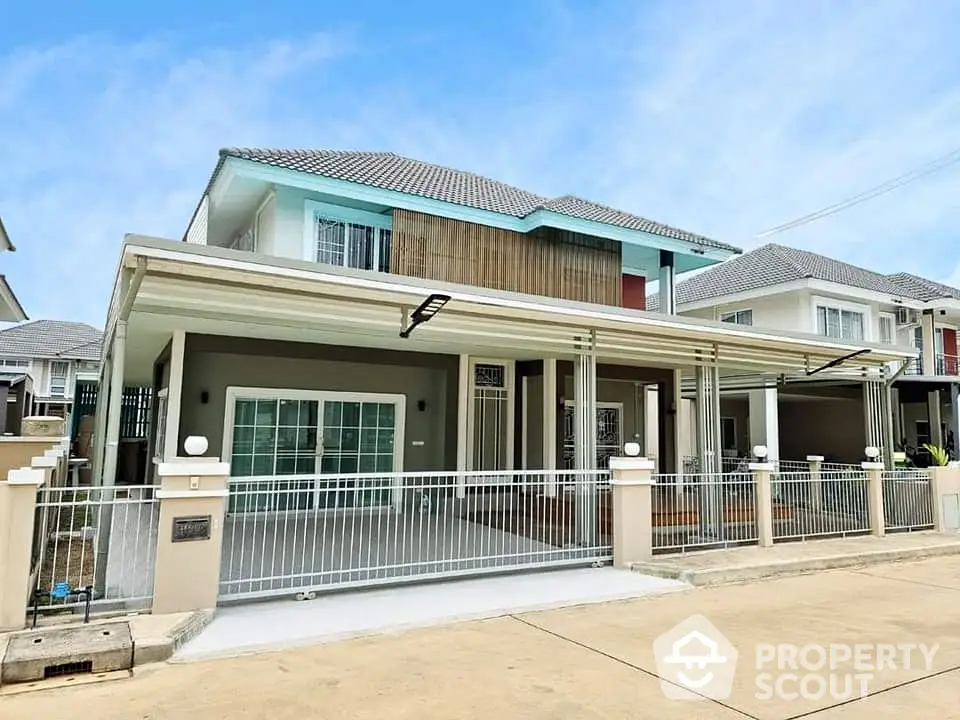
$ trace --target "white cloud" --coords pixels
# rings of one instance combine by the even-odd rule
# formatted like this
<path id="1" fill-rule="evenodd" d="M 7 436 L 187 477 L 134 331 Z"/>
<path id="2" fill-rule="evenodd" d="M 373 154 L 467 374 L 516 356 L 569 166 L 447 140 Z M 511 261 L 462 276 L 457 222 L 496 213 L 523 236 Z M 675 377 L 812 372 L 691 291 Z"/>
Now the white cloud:
<path id="1" fill-rule="evenodd" d="M 459 49 L 456 37 L 393 38 L 391 47 L 377 55 L 359 38 L 323 33 L 231 47 L 205 47 L 152 37 L 125 44 L 94 36 L 0 55 L 0 210 L 19 250 L 5 269 L 31 314 L 101 321 L 120 242 L 126 231 L 180 237 L 223 145 L 384 148 L 480 172 L 547 194 L 573 192 L 750 248 L 757 232 L 852 195 L 960 145 L 960 96 L 952 72 L 958 59 L 951 36 L 960 8 L 948 2 L 740 2 L 733 4 L 704 1 L 643 4 L 634 23 L 626 22 L 623 5 L 610 15 L 569 5 L 551 21 L 547 3 L 523 61 L 476 76 L 444 64 Z M 960 165 L 884 196 L 772 239 L 887 271 L 908 270 L 946 281 L 957 261 L 949 257 L 953 228 L 960 226 Z M 434 69 L 455 78 L 445 85 L 431 81 Z M 499 54 L 495 46 L 474 64 L 493 63 Z M 440 47 L 434 63 L 422 60 Z"/>

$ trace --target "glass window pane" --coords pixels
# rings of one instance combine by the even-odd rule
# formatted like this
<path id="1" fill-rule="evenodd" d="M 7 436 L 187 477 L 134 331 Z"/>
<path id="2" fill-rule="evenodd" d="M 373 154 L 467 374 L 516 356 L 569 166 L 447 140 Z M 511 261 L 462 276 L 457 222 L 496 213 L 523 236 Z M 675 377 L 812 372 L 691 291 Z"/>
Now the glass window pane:
<path id="1" fill-rule="evenodd" d="M 257 427 L 255 431 L 254 440 L 254 451 L 257 453 L 269 453 L 272 455 L 276 448 L 276 430 L 272 427 Z"/>
<path id="2" fill-rule="evenodd" d="M 365 428 L 361 430 L 360 443 L 360 452 L 376 452 L 378 439 L 376 427 L 375 426 L 371 428 Z"/>
<path id="3" fill-rule="evenodd" d="M 359 430 L 353 429 L 343 429 L 341 436 L 341 444 L 340 448 L 342 452 L 349 452 L 354 453 L 359 450 Z"/>
<path id="4" fill-rule="evenodd" d="M 315 471 L 315 464 L 316 460 L 315 456 L 307 456 L 301 455 L 296 457 L 295 461 L 296 473 L 299 474 L 313 474 Z"/>
<path id="5" fill-rule="evenodd" d="M 277 404 L 277 400 L 258 400 L 256 410 L 256 424 L 259 426 L 272 426 L 276 424 Z"/>
<path id="6" fill-rule="evenodd" d="M 297 449 L 300 454 L 308 453 L 313 454 L 317 448 L 317 431 L 316 427 L 301 427 L 297 432 Z"/>
<path id="7" fill-rule="evenodd" d="M 377 269 L 381 272 L 389 272 L 390 266 L 392 242 L 392 230 L 380 229 L 380 235 L 378 261 Z"/>
<path id="8" fill-rule="evenodd" d="M 276 445 L 278 453 L 291 453 L 296 452 L 297 448 L 298 434 L 297 428 L 280 427 L 277 432 L 277 441 Z M 258 428 L 258 433 L 260 432 Z"/>
<path id="9" fill-rule="evenodd" d="M 318 402 L 311 400 L 300 401 L 299 425 L 306 427 L 316 427 L 318 424 Z"/>
<path id="10" fill-rule="evenodd" d="M 329 427 L 332 426 L 337 426 L 340 424 L 343 410 L 343 403 L 334 401 L 327 402 L 324 402 L 324 425 Z"/>
<path id="11" fill-rule="evenodd" d="M 299 419 L 300 402 L 293 400 L 280 400 L 279 405 L 278 424 L 282 426 L 294 426 L 298 425 Z"/>
<path id="12" fill-rule="evenodd" d="M 256 411 L 256 400 L 248 399 L 237 399 L 235 406 L 235 415 L 234 419 L 235 425 L 253 425 L 255 421 Z"/>
<path id="13" fill-rule="evenodd" d="M 393 428 L 383 429 L 378 430 L 377 447 L 377 451 L 380 453 L 393 453 L 394 449 L 394 440 L 395 432 Z"/>
<path id="14" fill-rule="evenodd" d="M 827 336 L 827 321 L 826 308 L 818 305 L 817 312 L 817 326 L 818 324 L 817 333 L 822 336 Z"/>
<path id="15" fill-rule="evenodd" d="M 395 405 L 392 403 L 383 403 L 379 405 L 378 422 L 379 428 L 393 428 L 395 424 Z"/>
<path id="16" fill-rule="evenodd" d="M 276 464 L 276 474 L 281 475 L 291 475 L 297 473 L 296 466 L 296 459 L 293 455 L 288 457 L 278 457 Z"/>
<path id="17" fill-rule="evenodd" d="M 234 455 L 231 462 L 231 475 L 237 477 L 247 477 L 252 475 L 252 464 L 253 458 L 249 455 Z"/>
<path id="18" fill-rule="evenodd" d="M 244 454 L 252 454 L 253 450 L 253 440 L 254 432 L 253 428 L 247 427 L 238 427 L 234 429 L 233 446 L 233 455 Z"/>
<path id="19" fill-rule="evenodd" d="M 253 459 L 253 467 L 252 474 L 255 476 L 267 475 L 268 476 L 274 474 L 274 456 L 272 455 L 255 455 Z"/>
<path id="20" fill-rule="evenodd" d="M 335 221 L 317 218 L 317 262 L 342 266 L 344 262 L 345 230 L 343 222 Z"/>
<path id="21" fill-rule="evenodd" d="M 361 407 L 361 419 L 362 427 L 368 428 L 371 427 L 376 427 L 378 420 L 379 404 L 375 403 L 363 403 Z"/>
<path id="22" fill-rule="evenodd" d="M 394 469 L 394 458 L 392 454 L 381 454 L 377 456 L 376 469 L 377 472 L 392 472 Z"/>
<path id="23" fill-rule="evenodd" d="M 359 472 L 373 472 L 377 471 L 376 456 L 371 454 L 364 454 L 359 456 Z"/>
<path id="24" fill-rule="evenodd" d="M 341 422 L 342 426 L 346 428 L 358 428 L 360 425 L 360 402 L 345 402 L 347 403 L 342 403 L 343 411 Z"/>
<path id="25" fill-rule="evenodd" d="M 358 460 L 357 456 L 341 456 L 339 459 L 340 473 L 354 473 L 358 472 Z"/>

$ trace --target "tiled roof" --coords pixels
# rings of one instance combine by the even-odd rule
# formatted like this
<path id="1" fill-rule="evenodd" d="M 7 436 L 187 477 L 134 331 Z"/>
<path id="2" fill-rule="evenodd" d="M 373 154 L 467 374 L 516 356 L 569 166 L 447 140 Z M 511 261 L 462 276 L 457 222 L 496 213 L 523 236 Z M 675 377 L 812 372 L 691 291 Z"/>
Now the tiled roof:
<path id="1" fill-rule="evenodd" d="M 56 358 L 90 360 L 99 360 L 103 335 L 102 331 L 84 323 L 50 320 L 39 320 L 21 324 L 0 330 L 0 356 L 9 356 L 39 358 Z"/>
<path id="2" fill-rule="evenodd" d="M 232 157 L 277 167 L 404 193 L 472 208 L 523 218 L 540 209 L 548 210 L 567 216 L 645 232 L 717 249 L 740 253 L 739 248 L 647 219 L 572 196 L 565 196 L 552 199 L 466 171 L 458 170 L 408 158 L 389 152 L 237 148 L 225 148 L 220 151 L 221 158 Z"/>
<path id="3" fill-rule="evenodd" d="M 898 287 L 902 288 L 903 293 L 919 300 L 926 301 L 945 298 L 960 299 L 960 289 L 939 283 L 908 273 L 899 273 L 888 276 Z"/>
<path id="4" fill-rule="evenodd" d="M 693 303 L 805 279 L 814 279 L 881 293 L 895 297 L 915 297 L 888 276 L 810 252 L 776 244 L 767 244 L 738 257 L 725 261 L 677 284 L 677 305 Z M 647 308 L 652 311 L 658 308 L 658 298 L 652 294 L 647 300 Z"/>

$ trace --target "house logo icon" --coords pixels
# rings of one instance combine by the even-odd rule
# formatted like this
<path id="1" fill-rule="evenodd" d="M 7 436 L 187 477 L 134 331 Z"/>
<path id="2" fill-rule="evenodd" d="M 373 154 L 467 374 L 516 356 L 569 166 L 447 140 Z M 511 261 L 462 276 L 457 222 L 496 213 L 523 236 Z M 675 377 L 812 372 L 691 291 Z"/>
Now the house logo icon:
<path id="1" fill-rule="evenodd" d="M 654 643 L 654 650 L 662 692 L 669 698 L 687 700 L 722 699 L 729 697 L 732 691 L 738 653 L 731 643 L 704 616 L 696 615 L 688 618 L 658 637 Z"/>

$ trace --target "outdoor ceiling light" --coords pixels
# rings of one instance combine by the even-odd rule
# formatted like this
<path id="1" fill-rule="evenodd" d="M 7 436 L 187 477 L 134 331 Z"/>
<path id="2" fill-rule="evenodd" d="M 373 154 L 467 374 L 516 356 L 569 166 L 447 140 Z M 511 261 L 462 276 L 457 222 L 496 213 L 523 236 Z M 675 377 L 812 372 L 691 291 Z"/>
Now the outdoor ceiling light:
<path id="1" fill-rule="evenodd" d="M 445 294 L 434 293 L 429 296 L 411 313 L 408 325 L 400 331 L 399 336 L 402 338 L 408 338 L 411 332 L 419 325 L 429 321 L 450 301 L 451 297 Z"/>

